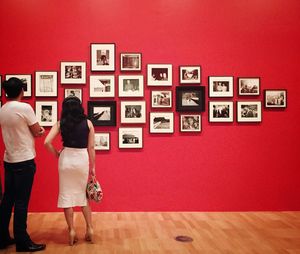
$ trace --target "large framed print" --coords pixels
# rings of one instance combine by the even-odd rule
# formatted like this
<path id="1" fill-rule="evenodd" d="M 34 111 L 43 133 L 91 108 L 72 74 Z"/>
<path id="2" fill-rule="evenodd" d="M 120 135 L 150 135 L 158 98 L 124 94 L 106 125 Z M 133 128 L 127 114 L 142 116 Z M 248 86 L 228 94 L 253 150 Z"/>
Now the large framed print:
<path id="1" fill-rule="evenodd" d="M 24 97 L 31 97 L 32 95 L 32 75 L 30 74 L 8 74 L 5 76 L 6 80 L 8 80 L 13 77 L 20 79 L 22 82 L 23 83 Z M 1 96 L 1 92 L 0 90 L 0 94 Z"/>
<path id="2" fill-rule="evenodd" d="M 57 101 L 36 101 L 35 104 L 35 108 L 37 119 L 40 125 L 44 127 L 50 127 L 54 125 L 57 121 L 58 112 L 57 111 Z"/>
<path id="3" fill-rule="evenodd" d="M 134 124 L 141 123 L 145 123 L 146 121 L 146 102 L 144 101 L 121 101 L 121 123 L 136 123 Z"/>
<path id="4" fill-rule="evenodd" d="M 154 108 L 172 108 L 172 91 L 170 90 L 162 90 L 160 91 L 151 91 L 151 107 Z"/>
<path id="5" fill-rule="evenodd" d="M 116 126 L 116 101 L 88 101 L 88 117 L 92 122 L 95 126 Z"/>
<path id="6" fill-rule="evenodd" d="M 147 67 L 147 85 L 150 86 L 172 86 L 172 64 L 148 64 Z"/>
<path id="7" fill-rule="evenodd" d="M 172 112 L 150 112 L 150 133 L 173 133 L 174 131 L 174 113 Z"/>
<path id="8" fill-rule="evenodd" d="M 179 66 L 179 80 L 180 84 L 200 84 L 201 82 L 201 66 Z"/>
<path id="9" fill-rule="evenodd" d="M 142 54 L 140 53 L 121 53 L 120 56 L 120 70 L 123 71 L 141 71 L 142 59 Z"/>
<path id="10" fill-rule="evenodd" d="M 194 112 L 201 112 L 205 111 L 205 87 L 203 86 L 177 86 L 176 89 L 176 111 L 181 112 L 187 111 Z"/>
<path id="11" fill-rule="evenodd" d="M 209 97 L 233 97 L 233 77 L 231 76 L 209 76 L 208 81 L 209 79 Z"/>
<path id="12" fill-rule="evenodd" d="M 233 122 L 233 102 L 231 101 L 209 101 L 209 122 Z"/>
<path id="13" fill-rule="evenodd" d="M 286 108 L 287 106 L 287 90 L 285 89 L 268 89 L 264 90 L 264 104 L 265 108 Z"/>
<path id="14" fill-rule="evenodd" d="M 85 84 L 86 82 L 86 62 L 77 62 L 73 61 L 71 62 L 61 62 L 61 84 Z"/>
<path id="15" fill-rule="evenodd" d="M 35 74 L 35 96 L 38 97 L 57 97 L 57 72 L 55 71 L 36 71 Z"/>
<path id="16" fill-rule="evenodd" d="M 138 149 L 143 148 L 143 129 L 140 127 L 131 128 L 127 127 L 123 127 L 119 128 L 119 148 L 133 148 Z"/>
<path id="17" fill-rule="evenodd" d="M 199 114 L 181 114 L 180 117 L 180 131 L 183 132 L 201 132 L 202 128 L 201 115 Z"/>
<path id="18" fill-rule="evenodd" d="M 64 89 L 65 95 L 64 94 L 65 99 L 67 97 L 76 97 L 80 99 L 81 102 L 82 100 L 82 89 L 80 88 L 68 88 Z"/>
<path id="19" fill-rule="evenodd" d="M 144 95 L 144 82 L 143 75 L 120 75 L 119 78 L 119 97 L 143 97 Z"/>
<path id="20" fill-rule="evenodd" d="M 243 96 L 256 96 L 260 95 L 260 78 L 258 77 L 238 77 L 238 95 Z"/>
<path id="21" fill-rule="evenodd" d="M 240 122 L 261 122 L 262 120 L 261 102 L 259 101 L 238 101 L 237 104 L 237 121 Z"/>
<path id="22" fill-rule="evenodd" d="M 116 49 L 115 43 L 92 43 L 91 46 L 91 71 L 115 71 L 115 47 Z"/>
<path id="23" fill-rule="evenodd" d="M 109 151 L 110 149 L 110 133 L 108 132 L 96 132 L 95 135 L 95 150 L 102 151 Z"/>
<path id="24" fill-rule="evenodd" d="M 114 97 L 115 95 L 115 76 L 113 75 L 91 75 L 90 78 L 90 97 L 96 97 L 105 98 Z"/>

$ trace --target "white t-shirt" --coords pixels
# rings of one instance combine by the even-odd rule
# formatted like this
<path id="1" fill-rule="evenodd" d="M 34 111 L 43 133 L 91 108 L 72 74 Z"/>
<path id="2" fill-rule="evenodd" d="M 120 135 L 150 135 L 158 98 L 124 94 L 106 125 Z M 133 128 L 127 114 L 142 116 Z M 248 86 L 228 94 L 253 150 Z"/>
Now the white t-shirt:
<path id="1" fill-rule="evenodd" d="M 36 154 L 35 149 L 34 138 L 29 128 L 28 127 L 38 122 L 34 112 L 32 108 L 29 104 L 17 101 L 9 101 L 3 105 L 3 106 L 0 110 L 0 124 L 2 129 L 2 133 L 3 139 L 5 145 L 4 162 L 14 163 L 34 159 Z"/>

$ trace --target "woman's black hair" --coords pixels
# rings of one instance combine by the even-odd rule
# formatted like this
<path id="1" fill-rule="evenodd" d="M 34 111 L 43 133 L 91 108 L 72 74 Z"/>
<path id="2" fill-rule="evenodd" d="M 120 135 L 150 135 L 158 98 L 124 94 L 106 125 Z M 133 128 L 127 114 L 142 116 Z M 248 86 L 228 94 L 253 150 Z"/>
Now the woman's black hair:
<path id="1" fill-rule="evenodd" d="M 8 98 L 12 99 L 16 98 L 20 95 L 22 91 L 24 86 L 23 82 L 19 79 L 15 77 L 13 77 L 8 80 L 3 82 L 3 88 Z"/>

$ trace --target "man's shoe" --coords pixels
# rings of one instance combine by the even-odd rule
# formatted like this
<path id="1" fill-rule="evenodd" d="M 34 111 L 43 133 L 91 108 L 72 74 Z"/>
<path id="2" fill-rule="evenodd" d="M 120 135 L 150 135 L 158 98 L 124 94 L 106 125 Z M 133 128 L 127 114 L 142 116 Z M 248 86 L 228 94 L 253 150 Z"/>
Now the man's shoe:
<path id="1" fill-rule="evenodd" d="M 37 244 L 31 241 L 31 242 L 26 243 L 22 244 L 17 244 L 16 247 L 16 252 L 32 252 L 41 251 L 45 249 L 46 247 L 46 245 L 44 244 Z"/>
<path id="2" fill-rule="evenodd" d="M 0 249 L 4 249 L 8 247 L 10 245 L 16 244 L 15 243 L 15 239 L 11 238 L 8 238 L 8 239 L 2 242 L 0 242 Z"/>

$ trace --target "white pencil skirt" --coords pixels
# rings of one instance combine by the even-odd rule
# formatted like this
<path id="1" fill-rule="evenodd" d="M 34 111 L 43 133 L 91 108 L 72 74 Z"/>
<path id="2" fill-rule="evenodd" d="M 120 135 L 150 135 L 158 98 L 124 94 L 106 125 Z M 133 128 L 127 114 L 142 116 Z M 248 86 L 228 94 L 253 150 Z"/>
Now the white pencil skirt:
<path id="1" fill-rule="evenodd" d="M 89 159 L 87 149 L 83 149 L 71 148 L 65 147 L 62 151 L 59 158 L 59 187 L 58 208 L 68 208 L 78 206 L 87 206 L 86 187 L 88 179 L 89 167 Z"/>

